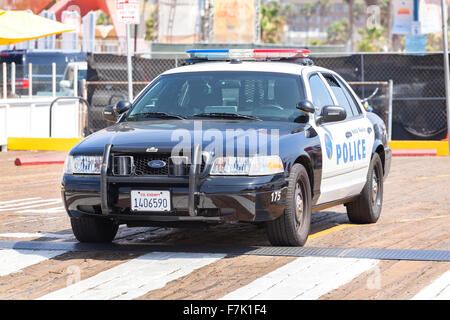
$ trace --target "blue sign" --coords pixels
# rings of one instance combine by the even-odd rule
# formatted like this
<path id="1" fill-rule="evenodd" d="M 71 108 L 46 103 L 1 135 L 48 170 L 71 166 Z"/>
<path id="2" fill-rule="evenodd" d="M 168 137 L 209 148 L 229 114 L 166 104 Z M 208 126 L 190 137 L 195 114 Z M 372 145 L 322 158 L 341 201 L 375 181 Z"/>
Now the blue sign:
<path id="1" fill-rule="evenodd" d="M 427 36 L 421 35 L 413 35 L 411 36 L 406 36 L 405 39 L 405 51 L 410 54 L 419 55 L 424 55 L 426 50 L 426 44 Z"/>

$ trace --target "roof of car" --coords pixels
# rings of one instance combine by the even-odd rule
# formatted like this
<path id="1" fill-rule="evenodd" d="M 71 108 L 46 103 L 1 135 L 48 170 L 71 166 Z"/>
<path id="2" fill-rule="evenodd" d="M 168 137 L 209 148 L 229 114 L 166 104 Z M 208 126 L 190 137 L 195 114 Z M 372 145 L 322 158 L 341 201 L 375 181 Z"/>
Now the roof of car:
<path id="1" fill-rule="evenodd" d="M 300 75 L 304 68 L 315 68 L 325 70 L 322 68 L 315 67 L 300 65 L 302 64 L 274 61 L 243 61 L 238 63 L 234 63 L 229 61 L 210 61 L 206 62 L 202 62 L 188 65 L 168 70 L 162 75 L 189 72 L 196 72 L 219 71 L 243 71 L 266 72 L 272 72 L 292 74 Z"/>

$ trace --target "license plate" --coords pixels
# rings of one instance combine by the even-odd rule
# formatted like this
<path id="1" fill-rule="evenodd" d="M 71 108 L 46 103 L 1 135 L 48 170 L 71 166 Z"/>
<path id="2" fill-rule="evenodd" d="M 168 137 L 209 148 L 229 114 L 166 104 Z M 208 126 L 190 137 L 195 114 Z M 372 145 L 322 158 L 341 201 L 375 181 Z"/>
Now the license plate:
<path id="1" fill-rule="evenodd" d="M 169 211 L 171 210 L 170 195 L 170 191 L 131 191 L 131 210 L 134 211 L 158 212 Z"/>

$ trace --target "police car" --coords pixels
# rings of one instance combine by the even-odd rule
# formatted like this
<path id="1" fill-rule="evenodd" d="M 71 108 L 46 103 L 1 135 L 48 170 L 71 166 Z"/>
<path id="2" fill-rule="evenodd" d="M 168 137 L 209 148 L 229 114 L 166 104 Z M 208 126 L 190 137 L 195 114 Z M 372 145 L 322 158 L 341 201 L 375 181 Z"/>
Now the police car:
<path id="1" fill-rule="evenodd" d="M 391 156 L 385 124 L 377 115 L 365 111 L 359 99 L 344 79 L 334 72 L 314 65 L 308 57 L 309 50 L 294 49 L 272 50 L 191 50 L 189 59 L 184 66 L 167 71 L 152 81 L 132 102 L 122 101 L 104 108 L 104 118 L 116 124 L 87 137 L 71 150 L 66 160 L 62 184 L 62 197 L 76 237 L 80 242 L 108 242 L 114 239 L 119 225 L 188 227 L 200 224 L 213 224 L 239 222 L 265 223 L 269 241 L 276 246 L 303 246 L 307 240 L 313 212 L 342 204 L 346 206 L 349 219 L 352 223 L 374 223 L 379 219 L 383 201 L 383 182 L 390 170 Z"/>

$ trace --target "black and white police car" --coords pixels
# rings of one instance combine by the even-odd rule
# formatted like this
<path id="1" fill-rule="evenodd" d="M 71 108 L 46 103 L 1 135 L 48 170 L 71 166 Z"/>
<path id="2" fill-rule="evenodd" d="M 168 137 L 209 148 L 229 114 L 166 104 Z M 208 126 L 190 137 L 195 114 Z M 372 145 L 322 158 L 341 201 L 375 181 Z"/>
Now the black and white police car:
<path id="1" fill-rule="evenodd" d="M 72 149 L 66 161 L 62 183 L 62 197 L 76 237 L 80 242 L 108 242 L 114 239 L 119 225 L 188 227 L 197 224 L 214 224 L 230 222 L 266 223 L 268 239 L 273 245 L 302 246 L 308 239 L 312 213 L 336 205 L 345 204 L 351 223 L 373 223 L 378 220 L 382 209 L 383 183 L 390 169 L 391 156 L 385 124 L 377 115 L 365 112 L 359 99 L 342 77 L 330 70 L 314 66 L 308 56 L 309 50 L 289 49 L 278 50 L 190 50 L 191 57 L 184 66 L 167 71 L 152 81 L 132 102 L 120 101 L 114 106 L 105 106 L 104 117 L 116 124 L 87 137 Z"/>

